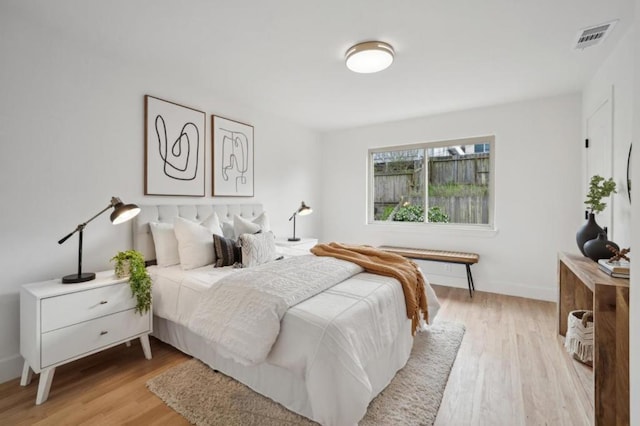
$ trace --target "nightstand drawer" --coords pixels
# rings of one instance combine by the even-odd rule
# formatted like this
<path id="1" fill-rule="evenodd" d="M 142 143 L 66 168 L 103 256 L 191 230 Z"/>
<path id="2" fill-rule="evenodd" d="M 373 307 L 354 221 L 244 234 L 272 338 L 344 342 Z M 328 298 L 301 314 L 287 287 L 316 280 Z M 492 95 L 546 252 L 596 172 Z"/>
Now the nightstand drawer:
<path id="1" fill-rule="evenodd" d="M 102 348 L 119 341 L 150 331 L 150 312 L 140 315 L 132 309 L 125 311 L 55 330 L 42 335 L 41 360 L 41 369 L 72 358 L 77 358 L 95 350 Z"/>
<path id="2" fill-rule="evenodd" d="M 93 289 L 75 292 L 53 297 L 42 299 L 41 304 L 41 331 L 44 333 L 64 327 L 93 319 L 114 313 L 124 311 L 135 307 L 136 302 L 132 295 L 129 284 L 126 282 Z"/>

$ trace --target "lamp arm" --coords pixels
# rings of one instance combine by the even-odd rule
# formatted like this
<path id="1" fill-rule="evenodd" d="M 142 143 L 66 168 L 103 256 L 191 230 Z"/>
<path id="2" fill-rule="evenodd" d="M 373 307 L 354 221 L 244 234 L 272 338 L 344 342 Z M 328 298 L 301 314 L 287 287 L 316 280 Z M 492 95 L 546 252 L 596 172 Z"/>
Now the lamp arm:
<path id="1" fill-rule="evenodd" d="M 67 240 L 75 233 L 81 231 L 85 228 L 87 224 L 105 212 L 114 206 L 114 203 L 112 198 L 112 202 L 108 206 L 92 217 L 83 223 L 79 224 L 74 231 L 73 231 L 58 241 L 58 244 L 62 244 Z"/>
<path id="2" fill-rule="evenodd" d="M 297 212 L 296 210 L 288 220 L 289 221 L 293 220 L 297 214 Z"/>
<path id="3" fill-rule="evenodd" d="M 114 204 L 112 203 L 95 215 L 82 224 L 82 225 L 86 225 L 87 224 L 105 212 L 114 206 Z"/>
<path id="4" fill-rule="evenodd" d="M 67 240 L 74 234 L 84 228 L 84 224 L 80 224 L 77 228 L 67 235 L 58 241 L 58 244 L 62 244 Z"/>

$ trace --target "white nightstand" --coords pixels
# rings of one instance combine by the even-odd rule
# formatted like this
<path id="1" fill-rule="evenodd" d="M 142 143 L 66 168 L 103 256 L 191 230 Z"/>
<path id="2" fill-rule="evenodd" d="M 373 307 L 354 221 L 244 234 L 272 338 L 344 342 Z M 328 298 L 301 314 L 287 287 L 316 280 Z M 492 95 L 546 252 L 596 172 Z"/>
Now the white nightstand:
<path id="1" fill-rule="evenodd" d="M 62 284 L 60 279 L 24 285 L 20 294 L 20 352 L 25 360 L 20 385 L 25 386 L 31 382 L 33 372 L 40 373 L 40 378 L 36 401 L 37 406 L 47 400 L 56 367 L 136 338 L 140 338 L 145 358 L 152 359 L 148 336 L 152 329 L 152 316 L 150 311 L 142 315 L 135 313 L 136 300 L 132 296 L 127 278 L 122 279 L 116 278 L 113 271 L 98 272 L 94 281 L 76 284 Z"/>
<path id="2" fill-rule="evenodd" d="M 318 239 L 314 238 L 302 238 L 298 241 L 289 241 L 286 239 L 276 239 L 277 252 L 284 255 L 288 255 L 293 256 L 298 255 L 309 254 L 309 250 L 313 247 L 318 243 Z"/>

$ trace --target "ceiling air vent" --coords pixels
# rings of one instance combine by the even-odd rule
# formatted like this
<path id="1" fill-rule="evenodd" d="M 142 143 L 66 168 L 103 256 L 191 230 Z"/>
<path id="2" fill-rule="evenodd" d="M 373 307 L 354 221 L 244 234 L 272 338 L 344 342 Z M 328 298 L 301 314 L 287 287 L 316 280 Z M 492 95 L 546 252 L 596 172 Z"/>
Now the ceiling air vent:
<path id="1" fill-rule="evenodd" d="M 614 27 L 618 20 L 615 20 L 605 23 L 579 31 L 577 39 L 575 46 L 575 49 L 582 49 L 593 46 L 600 43 L 607 37 Z"/>

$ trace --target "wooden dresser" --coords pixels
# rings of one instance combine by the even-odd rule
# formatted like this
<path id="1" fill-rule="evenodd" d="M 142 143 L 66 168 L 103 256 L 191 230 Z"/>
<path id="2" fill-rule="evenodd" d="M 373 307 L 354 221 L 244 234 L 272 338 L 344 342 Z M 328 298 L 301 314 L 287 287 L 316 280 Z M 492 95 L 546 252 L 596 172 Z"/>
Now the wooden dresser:
<path id="1" fill-rule="evenodd" d="M 585 309 L 594 311 L 594 360 L 593 364 L 594 386 L 594 417 L 595 425 L 609 426 L 614 425 L 628 425 L 630 421 L 629 403 L 629 280 L 612 277 L 601 271 L 596 263 L 584 256 L 565 253 L 559 253 L 559 265 L 558 334 L 566 336 L 569 311 Z"/>

